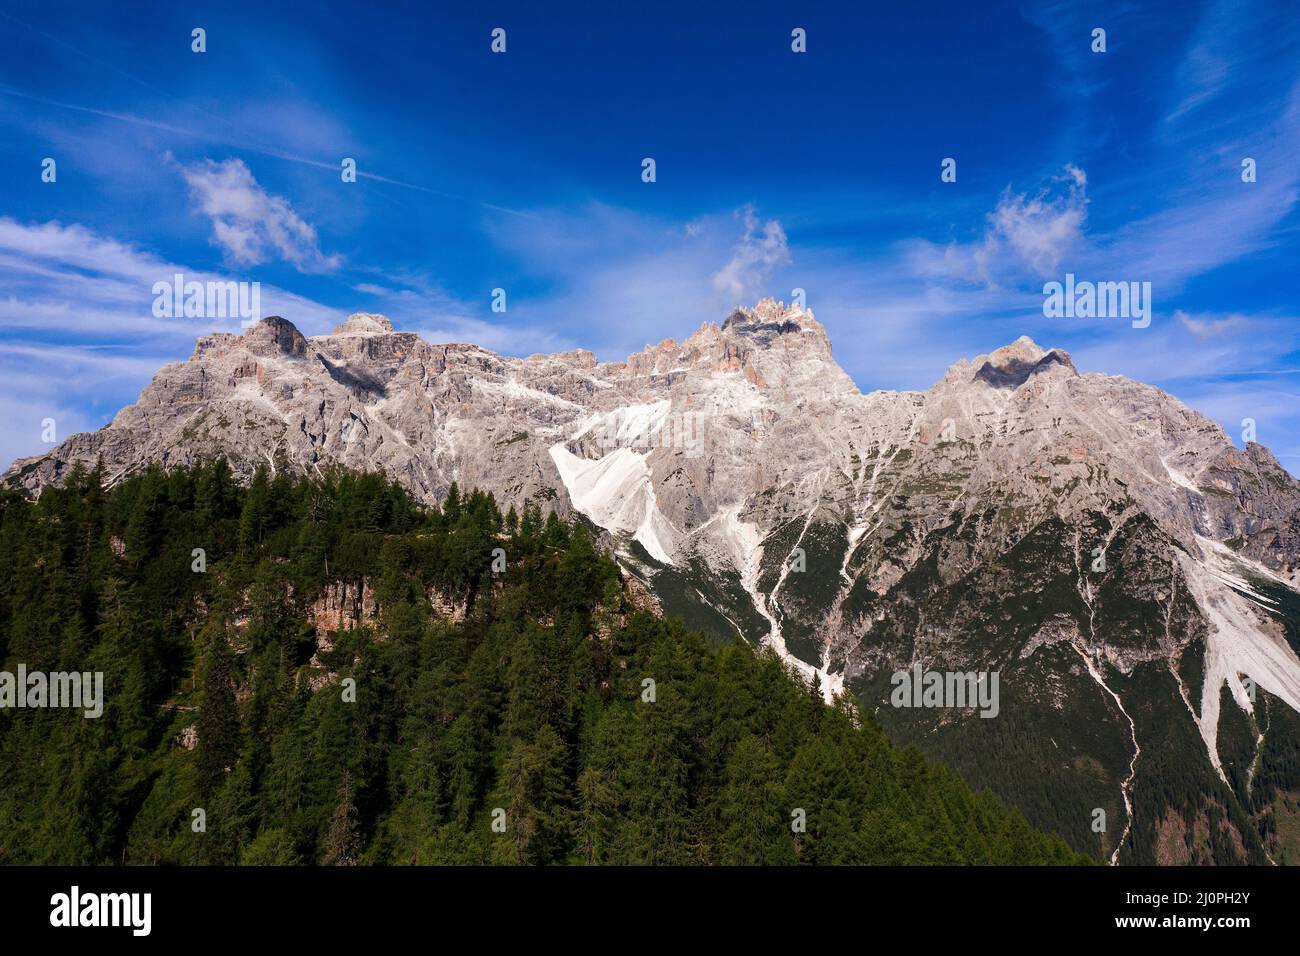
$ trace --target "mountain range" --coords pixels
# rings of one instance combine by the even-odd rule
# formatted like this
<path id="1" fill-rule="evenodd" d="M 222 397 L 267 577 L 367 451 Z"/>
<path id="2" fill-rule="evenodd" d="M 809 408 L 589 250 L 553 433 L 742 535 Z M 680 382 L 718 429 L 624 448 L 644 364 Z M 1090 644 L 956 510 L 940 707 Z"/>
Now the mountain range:
<path id="1" fill-rule="evenodd" d="M 987 786 L 1073 846 L 1123 864 L 1300 861 L 1300 484 L 1258 443 L 1238 449 L 1220 426 L 1154 387 L 1117 376 L 1078 372 L 1068 354 L 1022 337 L 985 355 L 960 360 L 928 391 L 861 391 L 835 361 L 826 332 L 810 310 L 765 299 L 677 342 L 669 339 L 615 363 L 582 350 L 514 359 L 468 344 L 431 344 L 374 314 L 353 314 L 330 335 L 306 337 L 286 318 L 266 318 L 243 333 L 204 335 L 188 360 L 161 368 L 137 400 L 97 432 L 74 435 L 45 455 L 19 460 L 2 476 L 4 485 L 33 495 L 65 478 L 74 464 L 101 465 L 109 485 L 153 463 L 179 467 L 223 456 L 246 481 L 258 469 L 311 475 L 332 467 L 381 470 L 426 503 L 443 501 L 452 485 L 491 491 L 504 506 L 532 503 L 590 524 L 599 541 L 660 608 L 716 639 L 768 645 L 826 694 L 854 693 L 894 739 L 947 761 L 974 786 Z M 997 675 L 1000 700 L 992 720 L 973 707 L 897 707 L 890 698 L 897 674 L 916 669 Z"/>

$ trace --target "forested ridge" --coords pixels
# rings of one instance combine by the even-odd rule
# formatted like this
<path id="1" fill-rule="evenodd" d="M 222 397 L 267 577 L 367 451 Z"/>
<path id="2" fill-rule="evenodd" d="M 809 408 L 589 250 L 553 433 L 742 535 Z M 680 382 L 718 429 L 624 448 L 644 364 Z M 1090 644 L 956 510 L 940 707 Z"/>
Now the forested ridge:
<path id="1" fill-rule="evenodd" d="M 103 474 L 76 470 L 33 502 L 11 491 L 0 496 L 0 670 L 103 671 L 106 706 L 98 720 L 64 708 L 0 711 L 0 864 L 1066 864 L 1089 862 L 984 792 L 972 793 L 952 771 L 888 742 L 872 715 L 845 698 L 829 708 L 773 655 L 741 643 L 712 650 L 701 636 L 641 609 L 612 559 L 596 550 L 587 528 L 529 509 L 502 513 L 490 495 L 453 489 L 442 508 L 423 508 L 380 475 L 339 471 L 308 479 L 259 471 L 247 489 L 219 461 L 186 469 L 151 469 L 106 488 Z M 319 635 L 310 610 L 325 589 L 340 582 L 365 583 L 376 609 L 359 627 Z M 493 573 L 493 550 L 504 551 L 504 571 Z"/>

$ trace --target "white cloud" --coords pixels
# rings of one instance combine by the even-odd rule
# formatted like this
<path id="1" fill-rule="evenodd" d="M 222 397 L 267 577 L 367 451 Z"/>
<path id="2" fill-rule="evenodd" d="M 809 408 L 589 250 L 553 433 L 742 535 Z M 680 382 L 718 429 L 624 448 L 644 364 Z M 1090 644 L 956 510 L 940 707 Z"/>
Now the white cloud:
<path id="1" fill-rule="evenodd" d="M 238 158 L 221 162 L 209 161 L 179 168 L 201 212 L 212 221 L 213 243 L 222 249 L 231 263 L 238 265 L 258 265 L 276 256 L 304 272 L 332 271 L 342 262 L 339 255 L 326 256 L 320 250 L 315 229 L 297 214 L 286 199 L 269 194 L 257 183 L 248 167 Z"/>
<path id="2" fill-rule="evenodd" d="M 1062 173 L 1032 196 L 1012 193 L 1008 187 L 988 217 L 989 227 L 982 242 L 973 250 L 972 258 L 977 274 L 989 284 L 995 284 L 1000 275 L 1017 265 L 1026 267 L 1036 275 L 1044 278 L 1057 275 L 1062 259 L 1080 243 L 1087 214 L 1086 174 L 1077 167 L 1068 164 Z"/>
<path id="3" fill-rule="evenodd" d="M 1225 316 L 1203 315 L 1193 316 L 1181 309 L 1175 311 L 1174 316 L 1186 329 L 1199 339 L 1213 338 L 1234 331 L 1239 331 L 1250 325 L 1249 321 L 1244 315 L 1234 314 Z"/>
<path id="4" fill-rule="evenodd" d="M 1087 176 L 1080 167 L 1067 165 L 1033 193 L 1004 190 L 995 207 L 986 215 L 984 232 L 976 240 L 942 245 L 920 238 L 899 242 L 905 267 L 915 278 L 943 283 L 974 283 L 988 290 L 1031 288 L 1044 278 L 1059 276 L 1065 259 L 1089 250 L 1084 234 L 1089 200 L 1086 194 Z"/>
<path id="5" fill-rule="evenodd" d="M 752 206 L 747 206 L 737 212 L 744 222 L 744 232 L 729 261 L 711 279 L 715 290 L 726 297 L 729 305 L 745 303 L 756 297 L 760 286 L 770 277 L 776 268 L 791 263 L 786 235 L 779 221 L 771 219 L 761 225 Z"/>

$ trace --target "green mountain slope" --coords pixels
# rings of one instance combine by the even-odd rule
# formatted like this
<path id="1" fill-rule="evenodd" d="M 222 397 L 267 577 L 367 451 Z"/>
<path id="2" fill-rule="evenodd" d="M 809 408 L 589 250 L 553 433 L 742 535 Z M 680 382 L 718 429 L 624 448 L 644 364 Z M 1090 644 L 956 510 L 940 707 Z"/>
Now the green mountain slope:
<path id="1" fill-rule="evenodd" d="M 702 637 L 640 609 L 636 591 L 584 531 L 532 510 L 503 516 L 487 494 L 454 492 L 441 510 L 424 509 L 379 476 L 341 473 L 310 480 L 259 475 L 240 489 L 221 462 L 164 473 L 156 467 L 106 490 L 97 474 L 74 473 L 34 503 L 10 492 L 0 500 L 0 671 L 103 671 L 106 703 L 99 720 L 65 709 L 5 710 L 0 720 L 0 863 L 643 864 L 1069 864 L 1089 861 L 917 751 L 892 747 L 872 717 L 845 700 L 831 709 L 772 658 L 739 642 L 711 648 Z M 498 547 L 505 569 L 492 573 Z"/>

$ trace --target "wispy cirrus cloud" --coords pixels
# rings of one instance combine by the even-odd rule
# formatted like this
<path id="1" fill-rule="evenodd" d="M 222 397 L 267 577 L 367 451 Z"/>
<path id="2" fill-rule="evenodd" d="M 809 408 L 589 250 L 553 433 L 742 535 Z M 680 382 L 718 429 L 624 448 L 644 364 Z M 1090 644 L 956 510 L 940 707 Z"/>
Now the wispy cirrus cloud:
<path id="1" fill-rule="evenodd" d="M 177 272 L 196 282 L 227 281 L 233 277 L 176 263 L 137 245 L 118 240 L 76 223 L 23 223 L 0 216 L 0 285 L 6 293 L 0 304 L 0 325 L 6 334 L 20 329 L 39 330 L 58 337 L 76 336 L 84 341 L 167 341 L 192 343 L 194 338 L 208 331 L 240 331 L 239 318 L 160 318 L 153 316 L 154 283 L 172 281 Z M 328 331 L 338 311 L 284 289 L 262 285 L 263 313 L 290 316 L 308 335 Z"/>
<path id="2" fill-rule="evenodd" d="M 1198 339 L 1209 339 L 1232 333 L 1245 331 L 1251 324 L 1250 319 L 1241 313 L 1223 316 L 1205 314 L 1191 315 L 1179 308 L 1172 316 Z"/>
<path id="3" fill-rule="evenodd" d="M 1168 93 L 1168 111 L 1162 120 L 1163 134 L 1172 138 L 1198 134 L 1198 113 L 1226 96 L 1234 100 L 1229 122 L 1235 125 L 1258 119 L 1258 110 L 1273 110 L 1275 95 L 1286 90 L 1264 91 L 1258 81 L 1259 69 L 1294 66 L 1296 34 L 1300 31 L 1293 8 L 1286 4 L 1259 3 L 1247 12 L 1234 0 L 1212 0 L 1201 6 L 1195 27 Z"/>
<path id="4" fill-rule="evenodd" d="M 392 321 L 396 330 L 417 333 L 429 343 L 458 343 L 471 344 L 504 354 L 520 356 L 541 352 L 557 352 L 573 348 L 579 343 L 547 324 L 512 321 L 509 312 L 502 314 L 488 312 L 491 297 L 485 295 L 479 303 L 472 303 L 452 293 L 427 275 L 409 273 L 393 274 L 374 269 L 373 274 L 378 281 L 364 281 L 353 286 L 353 291 L 363 298 L 357 304 L 358 310 L 384 313 Z"/>
<path id="5" fill-rule="evenodd" d="M 0 449 L 4 462 L 46 450 L 42 437 L 44 419 L 53 418 L 60 441 L 71 433 L 103 426 L 119 408 L 134 401 L 142 387 L 163 364 L 188 357 L 198 336 L 211 331 L 241 332 L 239 318 L 160 318 L 153 315 L 154 283 L 172 282 L 178 272 L 194 282 L 225 281 L 229 277 L 171 262 L 138 246 L 103 235 L 80 224 L 26 223 L 0 216 L 0 347 L 0 416 L 6 423 Z M 307 335 L 328 331 L 340 318 L 336 310 L 273 286 L 262 287 L 263 313 L 289 316 Z"/>

